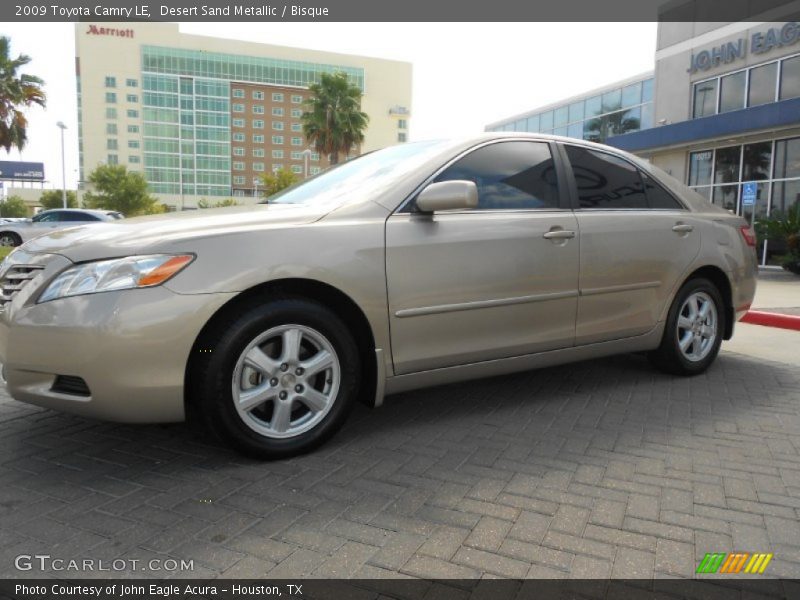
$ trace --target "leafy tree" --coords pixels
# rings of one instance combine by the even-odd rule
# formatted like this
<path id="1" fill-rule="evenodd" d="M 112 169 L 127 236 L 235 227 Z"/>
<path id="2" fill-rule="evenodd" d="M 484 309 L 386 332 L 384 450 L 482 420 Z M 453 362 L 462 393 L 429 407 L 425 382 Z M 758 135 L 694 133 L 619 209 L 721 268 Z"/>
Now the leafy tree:
<path id="1" fill-rule="evenodd" d="M 213 203 L 209 202 L 207 199 L 203 198 L 198 201 L 197 206 L 199 209 L 214 208 L 223 207 L 238 206 L 239 202 L 232 198 L 228 198 L 224 200 Z"/>
<path id="2" fill-rule="evenodd" d="M 128 171 L 124 165 L 100 165 L 90 174 L 88 180 L 98 192 L 87 192 L 84 197 L 84 204 L 89 208 L 96 208 L 121 212 L 127 217 L 148 214 L 162 213 L 165 209 L 164 205 L 158 204 L 156 199 L 149 195 L 147 183 L 142 174 Z"/>
<path id="3" fill-rule="evenodd" d="M 63 203 L 62 190 L 58 190 L 54 189 L 43 192 L 39 201 L 43 209 L 63 208 Z M 77 208 L 78 205 L 76 192 L 68 190 L 66 194 L 67 198 L 67 208 Z"/>
<path id="4" fill-rule="evenodd" d="M 329 155 L 331 164 L 338 164 L 340 154 L 347 156 L 353 147 L 364 142 L 364 133 L 369 121 L 369 116 L 360 110 L 362 92 L 358 86 L 350 84 L 345 73 L 339 72 L 332 74 L 322 73 L 320 81 L 309 86 L 312 96 L 305 102 L 308 109 L 301 117 L 304 133 L 308 141 L 314 144 L 316 150 L 323 155 Z"/>
<path id="5" fill-rule="evenodd" d="M 261 179 L 263 187 L 263 196 L 267 198 L 297 183 L 299 180 L 298 176 L 290 170 L 286 169 L 280 169 L 274 172 L 266 173 L 261 174 Z"/>
<path id="6" fill-rule="evenodd" d="M 6 198 L 5 202 L 0 202 L 0 217 L 17 218 L 23 218 L 28 216 L 28 211 L 27 206 L 21 197 L 14 195 Z"/>
<path id="7" fill-rule="evenodd" d="M 31 58 L 26 55 L 20 55 L 15 59 L 10 58 L 10 38 L 4 36 L 0 38 L 0 144 L 8 153 L 12 146 L 22 150 L 27 141 L 27 120 L 22 109 L 37 105 L 44 107 L 46 103 L 46 95 L 42 88 L 43 80 L 35 76 L 27 74 L 18 74 L 19 69 L 30 62 Z"/>

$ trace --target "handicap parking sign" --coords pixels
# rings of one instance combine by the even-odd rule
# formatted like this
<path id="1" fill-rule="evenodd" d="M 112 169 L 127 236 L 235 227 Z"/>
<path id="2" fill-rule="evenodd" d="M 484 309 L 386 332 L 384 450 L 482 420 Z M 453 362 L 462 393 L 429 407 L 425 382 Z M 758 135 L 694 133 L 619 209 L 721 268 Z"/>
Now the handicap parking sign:
<path id="1" fill-rule="evenodd" d="M 756 203 L 757 189 L 757 182 L 747 182 L 742 184 L 742 206 L 752 206 Z"/>

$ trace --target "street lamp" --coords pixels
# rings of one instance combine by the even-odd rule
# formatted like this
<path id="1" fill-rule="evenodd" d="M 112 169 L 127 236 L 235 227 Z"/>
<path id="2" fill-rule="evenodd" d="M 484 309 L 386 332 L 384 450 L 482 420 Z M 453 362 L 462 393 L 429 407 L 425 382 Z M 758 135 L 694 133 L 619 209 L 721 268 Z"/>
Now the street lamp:
<path id="1" fill-rule="evenodd" d="M 308 179 L 309 165 L 309 160 L 312 153 L 311 149 L 307 148 L 302 152 L 304 159 L 304 179 Z"/>
<path id="2" fill-rule="evenodd" d="M 62 196 L 63 208 L 67 208 L 66 178 L 65 161 L 65 155 L 64 132 L 67 128 L 65 124 L 61 121 L 59 121 L 55 124 L 61 129 L 61 143 L 62 165 Z"/>
<path id="3" fill-rule="evenodd" d="M 257 198 L 258 196 L 258 188 L 259 180 L 258 176 L 253 178 L 254 192 L 254 197 Z"/>

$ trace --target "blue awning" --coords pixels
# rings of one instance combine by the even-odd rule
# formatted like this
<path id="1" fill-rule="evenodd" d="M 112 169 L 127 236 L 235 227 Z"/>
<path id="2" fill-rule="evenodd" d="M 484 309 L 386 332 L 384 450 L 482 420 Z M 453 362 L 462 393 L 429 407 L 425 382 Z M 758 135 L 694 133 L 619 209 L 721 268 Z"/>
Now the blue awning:
<path id="1" fill-rule="evenodd" d="M 791 126 L 800 126 L 800 97 L 753 107 L 661 126 L 608 138 L 606 144 L 630 152 L 634 152 L 678 145 L 686 145 L 703 140 L 724 137 L 730 137 L 754 131 Z"/>

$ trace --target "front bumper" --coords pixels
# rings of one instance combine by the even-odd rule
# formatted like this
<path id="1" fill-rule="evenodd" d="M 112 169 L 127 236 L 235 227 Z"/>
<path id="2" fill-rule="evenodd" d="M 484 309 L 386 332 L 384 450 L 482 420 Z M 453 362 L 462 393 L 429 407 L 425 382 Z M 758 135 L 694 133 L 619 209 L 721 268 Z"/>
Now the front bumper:
<path id="1" fill-rule="evenodd" d="M 62 256 L 27 254 L 17 251 L 13 263 L 37 261 L 45 267 L 0 313 L 0 357 L 8 391 L 15 399 L 40 406 L 106 420 L 134 423 L 172 422 L 184 420 L 184 383 L 186 368 L 194 342 L 202 328 L 216 311 L 232 297 L 233 293 L 186 295 L 174 293 L 164 286 L 142 289 L 110 292 L 65 298 L 37 305 L 35 299 L 49 281 L 71 263 Z M 52 388 L 58 375 L 83 378 L 89 388 L 89 396 L 59 392 Z"/>

